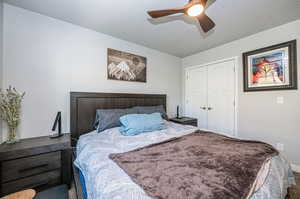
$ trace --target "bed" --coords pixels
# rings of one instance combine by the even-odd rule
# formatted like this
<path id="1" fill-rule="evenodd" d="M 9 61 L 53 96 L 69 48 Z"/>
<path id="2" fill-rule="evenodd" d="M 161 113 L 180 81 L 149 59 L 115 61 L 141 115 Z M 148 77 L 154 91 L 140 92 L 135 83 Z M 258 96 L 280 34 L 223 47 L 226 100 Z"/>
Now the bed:
<path id="1" fill-rule="evenodd" d="M 101 93 L 71 93 L 71 130 L 72 146 L 76 147 L 77 151 L 74 157 L 74 175 L 77 198 L 82 199 L 86 198 L 91 199 L 120 199 L 124 198 L 133 199 L 151 199 L 138 185 L 133 182 L 123 170 L 108 157 L 110 153 L 118 153 L 130 151 L 135 149 L 176 137 L 187 135 L 193 133 L 197 128 L 190 126 L 185 126 L 166 121 L 167 130 L 153 132 L 132 137 L 124 137 L 119 134 L 118 128 L 109 129 L 100 134 L 96 133 L 93 126 L 93 122 L 95 118 L 95 111 L 98 109 L 111 109 L 128 108 L 136 106 L 149 106 L 162 105 L 166 110 L 166 95 L 127 94 Z M 276 156 L 270 160 L 270 162 L 263 185 L 260 189 L 256 190 L 250 199 L 284 199 L 287 194 L 287 190 L 289 186 L 295 183 L 292 171 L 287 161 L 282 156 Z"/>

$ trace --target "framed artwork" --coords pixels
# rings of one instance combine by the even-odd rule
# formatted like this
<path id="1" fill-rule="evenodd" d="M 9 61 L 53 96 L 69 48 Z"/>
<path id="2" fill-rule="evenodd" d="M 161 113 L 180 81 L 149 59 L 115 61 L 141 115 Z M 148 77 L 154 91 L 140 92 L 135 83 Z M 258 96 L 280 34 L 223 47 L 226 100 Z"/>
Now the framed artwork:
<path id="1" fill-rule="evenodd" d="M 284 90 L 287 89 L 297 89 L 297 45 L 296 40 L 264 48 L 256 50 L 249 52 L 243 53 L 244 73 L 244 92 L 257 91 Z"/>
<path id="2" fill-rule="evenodd" d="M 147 59 L 144 57 L 112 49 L 108 49 L 108 56 L 107 58 L 108 62 L 107 71 L 108 75 L 108 79 L 113 80 L 127 81 L 142 82 L 146 82 L 147 63 Z"/>

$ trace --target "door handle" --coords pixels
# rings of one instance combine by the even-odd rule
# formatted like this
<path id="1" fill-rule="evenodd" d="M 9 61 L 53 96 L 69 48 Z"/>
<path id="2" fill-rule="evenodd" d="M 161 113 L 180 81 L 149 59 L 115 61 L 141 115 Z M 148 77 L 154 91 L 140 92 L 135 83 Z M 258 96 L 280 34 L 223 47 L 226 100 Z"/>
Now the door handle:
<path id="1" fill-rule="evenodd" d="M 203 110 L 206 110 L 208 108 L 204 107 L 199 107 Z"/>

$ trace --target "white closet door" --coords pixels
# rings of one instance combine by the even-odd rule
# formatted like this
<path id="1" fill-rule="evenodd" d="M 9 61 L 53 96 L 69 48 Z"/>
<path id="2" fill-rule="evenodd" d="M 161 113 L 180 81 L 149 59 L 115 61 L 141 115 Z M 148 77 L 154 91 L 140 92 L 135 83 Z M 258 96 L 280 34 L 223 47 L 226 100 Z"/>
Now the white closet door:
<path id="1" fill-rule="evenodd" d="M 186 111 L 185 111 L 187 116 L 197 118 L 198 120 L 198 127 L 201 128 L 207 128 L 207 113 L 206 109 L 207 105 L 207 68 L 202 68 L 191 69 L 187 72 L 186 89 Z"/>
<path id="2" fill-rule="evenodd" d="M 212 131 L 222 133 L 226 135 L 233 136 L 235 128 L 235 107 L 234 103 L 235 97 L 235 74 L 234 70 L 235 62 L 233 61 L 224 62 L 208 66 L 208 84 L 207 82 L 208 94 L 207 96 L 208 100 L 208 120 L 207 118 L 208 123 L 207 128 Z"/>

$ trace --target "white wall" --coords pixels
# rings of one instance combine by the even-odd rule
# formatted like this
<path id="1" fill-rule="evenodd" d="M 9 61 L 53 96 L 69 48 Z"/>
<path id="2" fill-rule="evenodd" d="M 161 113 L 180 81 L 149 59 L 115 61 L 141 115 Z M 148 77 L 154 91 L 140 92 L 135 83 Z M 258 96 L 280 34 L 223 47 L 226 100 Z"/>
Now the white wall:
<path id="1" fill-rule="evenodd" d="M 60 109 L 63 113 L 63 129 L 65 133 L 69 131 L 69 91 L 103 92 L 145 93 L 154 94 L 167 94 L 168 113 L 173 116 L 177 105 L 181 103 L 181 59 L 167 54 L 102 34 L 74 25 L 9 5 L 4 4 L 4 86 L 13 85 L 20 91 L 25 91 L 26 95 L 23 104 L 22 122 L 20 127 L 21 137 L 24 138 L 37 136 L 48 135 L 56 113 Z M 112 48 L 129 52 L 147 57 L 147 83 L 139 83 L 107 80 L 107 48 Z"/>
<path id="2" fill-rule="evenodd" d="M 287 24 L 238 40 L 209 50 L 187 57 L 182 60 L 182 64 L 184 68 L 191 66 L 200 65 L 218 60 L 234 57 L 238 56 L 238 94 L 239 100 L 238 104 L 239 108 L 238 125 L 239 130 L 238 133 L 240 137 L 245 138 L 262 140 L 275 145 L 279 142 L 285 144 L 285 149 L 284 154 L 292 163 L 300 165 L 299 147 L 300 133 L 300 90 L 284 91 L 252 92 L 250 93 L 243 92 L 242 53 L 264 47 L 296 39 L 298 40 L 298 63 L 300 63 L 299 54 L 300 56 L 300 45 L 299 41 L 300 37 L 300 20 Z M 285 103 L 279 106 L 276 102 L 276 98 L 283 95 Z M 297 78 L 300 80 L 300 73 Z M 300 72 L 300 68 L 298 66 L 298 72 Z M 185 87 L 183 83 L 183 89 Z"/>

